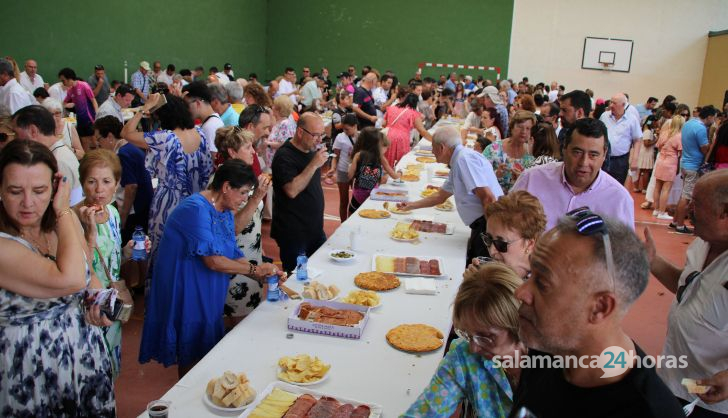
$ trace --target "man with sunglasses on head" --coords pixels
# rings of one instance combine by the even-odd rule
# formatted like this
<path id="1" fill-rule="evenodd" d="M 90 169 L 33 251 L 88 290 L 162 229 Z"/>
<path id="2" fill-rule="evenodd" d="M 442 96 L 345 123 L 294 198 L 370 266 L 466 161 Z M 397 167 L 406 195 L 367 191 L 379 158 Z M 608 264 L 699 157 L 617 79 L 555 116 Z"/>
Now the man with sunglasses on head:
<path id="1" fill-rule="evenodd" d="M 600 417 L 646 417 L 664 418 L 684 416 L 680 407 L 648 361 L 643 361 L 646 355 L 622 328 L 622 321 L 632 305 L 647 287 L 649 268 L 645 249 L 631 228 L 619 221 L 601 217 L 586 208 L 579 208 L 560 219 L 557 226 L 539 238 L 530 261 L 531 277 L 514 292 L 521 304 L 519 311 L 519 337 L 528 348 L 527 360 L 522 359 L 521 379 L 514 394 L 512 417 L 524 406 L 537 418 Z M 604 358 L 602 363 L 594 360 Z"/>
<path id="2" fill-rule="evenodd" d="M 489 256 L 488 249 L 480 236 L 486 229 L 486 222 L 485 213 L 486 207 L 497 200 L 503 193 L 490 163 L 480 154 L 462 145 L 459 129 L 452 126 L 446 126 L 437 129 L 433 135 L 432 146 L 437 162 L 447 164 L 450 168 L 450 172 L 446 181 L 436 194 L 417 201 L 401 203 L 397 205 L 399 209 L 408 210 L 429 207 L 444 203 L 447 199 L 454 195 L 457 211 L 464 224 L 470 226 L 471 234 L 468 243 L 466 256 L 468 264 L 474 258 L 480 256 Z"/>
<path id="3" fill-rule="evenodd" d="M 663 351 L 664 355 L 687 356 L 687 369 L 660 369 L 658 373 L 681 403 L 685 404 L 696 398 L 681 383 L 683 378 L 696 379 L 698 385 L 710 387 L 707 393 L 698 395 L 701 399 L 691 417 L 728 417 L 728 170 L 716 170 L 700 178 L 695 185 L 692 202 L 695 219 L 695 239 L 688 248 L 685 266 L 681 269 L 656 253 L 655 244 L 649 229 L 645 228 L 645 244 L 650 262 L 651 272 L 668 290 L 676 295 L 669 312 L 667 334 Z"/>
<path id="4" fill-rule="evenodd" d="M 203 81 L 195 81 L 182 88 L 185 100 L 188 103 L 192 116 L 202 122 L 201 128 L 208 141 L 210 151 L 214 160 L 218 150 L 215 145 L 216 130 L 224 126 L 224 123 L 219 114 L 215 112 L 211 104 L 212 96 L 210 89 Z"/>
<path id="5" fill-rule="evenodd" d="M 608 136 L 607 129 L 601 121 L 590 118 L 583 118 L 575 121 L 564 141 L 563 162 L 555 162 L 534 167 L 523 172 L 511 190 L 525 190 L 537 197 L 543 206 L 547 217 L 546 231 L 553 228 L 559 218 L 569 211 L 582 206 L 587 206 L 598 212 L 618 220 L 634 230 L 634 202 L 628 191 L 620 184 L 605 172 L 601 170 L 607 152 Z"/>
<path id="6" fill-rule="evenodd" d="M 321 182 L 321 168 L 328 159 L 328 149 L 320 146 L 325 133 L 323 120 L 316 113 L 306 112 L 299 119 L 294 136 L 277 150 L 272 161 L 273 199 L 273 214 L 271 228 L 271 237 L 275 239 L 280 249 L 280 255 L 284 271 L 291 272 L 296 266 L 297 255 L 304 254 L 309 257 L 327 240 L 323 229 L 324 197 Z"/>

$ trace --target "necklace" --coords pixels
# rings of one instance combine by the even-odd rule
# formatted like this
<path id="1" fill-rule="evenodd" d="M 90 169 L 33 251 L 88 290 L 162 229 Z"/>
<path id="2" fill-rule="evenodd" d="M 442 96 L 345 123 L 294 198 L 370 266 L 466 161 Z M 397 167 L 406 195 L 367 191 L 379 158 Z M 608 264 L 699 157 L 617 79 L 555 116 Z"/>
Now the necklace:
<path id="1" fill-rule="evenodd" d="M 24 239 L 30 243 L 41 255 L 54 261 L 56 260 L 55 256 L 50 254 L 51 247 L 50 242 L 48 235 L 42 232 L 40 233 L 45 239 L 46 249 L 44 252 L 40 244 L 36 240 L 29 236 L 27 236 L 21 232 L 20 237 Z"/>

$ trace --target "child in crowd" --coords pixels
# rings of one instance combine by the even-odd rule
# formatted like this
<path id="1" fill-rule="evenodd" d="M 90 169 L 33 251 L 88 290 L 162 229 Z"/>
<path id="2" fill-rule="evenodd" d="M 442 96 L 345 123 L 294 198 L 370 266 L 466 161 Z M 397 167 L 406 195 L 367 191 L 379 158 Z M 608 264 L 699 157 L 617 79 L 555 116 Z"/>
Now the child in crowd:
<path id="1" fill-rule="evenodd" d="M 331 168 L 327 174 L 328 178 L 335 175 L 339 193 L 339 210 L 341 222 L 345 221 L 348 215 L 347 208 L 349 200 L 349 187 L 351 183 L 350 178 L 348 173 L 351 160 L 352 151 L 356 142 L 358 131 L 356 114 L 349 113 L 344 115 L 341 120 L 341 124 L 343 131 L 336 136 L 334 141 L 333 148 L 334 157 L 331 163 Z"/>
<path id="2" fill-rule="evenodd" d="M 354 213 L 369 196 L 371 191 L 380 183 L 386 183 L 387 176 L 384 174 L 385 170 L 396 178 L 400 177 L 397 173 L 393 173 L 392 168 L 385 168 L 386 160 L 383 155 L 385 147 L 388 146 L 386 138 L 378 128 L 368 127 L 361 130 L 352 152 L 353 156 L 348 171 L 348 179 L 353 181 L 353 193 L 349 207 L 349 214 Z"/>
<path id="3" fill-rule="evenodd" d="M 338 135 L 342 133 L 343 129 L 342 119 L 347 114 L 353 112 L 352 106 L 353 102 L 353 96 L 346 90 L 341 89 L 335 97 L 336 107 L 332 113 L 331 138 L 335 141 Z M 336 165 L 332 163 L 324 181 L 327 185 L 334 185 L 334 177 Z"/>
<path id="4" fill-rule="evenodd" d="M 655 146 L 659 133 L 656 117 L 653 115 L 648 116 L 643 124 L 643 134 L 641 143 L 636 144 L 639 149 L 636 163 L 636 167 L 639 171 L 638 178 L 635 188 L 643 193 L 646 193 L 647 187 L 655 161 Z"/>

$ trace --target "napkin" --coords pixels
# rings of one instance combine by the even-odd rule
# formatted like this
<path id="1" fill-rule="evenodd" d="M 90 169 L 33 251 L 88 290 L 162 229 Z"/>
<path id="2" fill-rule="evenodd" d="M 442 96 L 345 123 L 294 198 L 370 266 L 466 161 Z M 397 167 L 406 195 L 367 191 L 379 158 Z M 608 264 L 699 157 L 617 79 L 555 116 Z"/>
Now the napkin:
<path id="1" fill-rule="evenodd" d="M 405 279 L 405 292 L 410 294 L 433 295 L 437 295 L 437 288 L 436 284 L 435 279 L 426 278 L 422 277 L 413 277 Z"/>
<path id="2" fill-rule="evenodd" d="M 315 268 L 309 265 L 307 265 L 307 271 L 309 280 L 311 279 L 315 279 L 323 273 L 323 270 Z M 290 277 L 294 279 L 296 278 L 296 272 L 295 268 L 292 272 Z"/>

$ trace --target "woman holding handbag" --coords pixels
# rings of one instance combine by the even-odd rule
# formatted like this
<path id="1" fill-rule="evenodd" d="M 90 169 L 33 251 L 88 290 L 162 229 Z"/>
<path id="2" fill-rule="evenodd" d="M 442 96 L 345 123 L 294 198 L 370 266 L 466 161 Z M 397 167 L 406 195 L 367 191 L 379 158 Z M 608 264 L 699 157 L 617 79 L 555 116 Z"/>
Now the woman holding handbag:
<path id="1" fill-rule="evenodd" d="M 92 265 L 94 272 L 104 288 L 116 288 L 119 292 L 118 297 L 126 304 L 133 304 L 133 300 L 123 280 L 120 279 L 120 267 L 122 263 L 122 246 L 120 217 L 116 208 L 112 205 L 116 190 L 121 177 L 121 164 L 116 154 L 106 149 L 98 149 L 86 153 L 80 163 L 79 172 L 85 199 L 73 208 L 81 220 L 84 228 L 85 236 L 90 252 L 88 259 L 93 260 Z M 103 328 L 104 341 L 112 366 L 113 379 L 117 378 L 120 371 L 121 349 L 121 321 L 115 321 L 109 326 Z M 124 248 L 125 258 L 129 258 L 134 243 L 131 239 Z M 88 208 L 82 215 L 81 210 L 83 206 Z"/>
<path id="2" fill-rule="evenodd" d="M 422 115 L 416 110 L 419 99 L 417 95 L 409 92 L 402 101 L 395 106 L 389 106 L 385 114 L 382 132 L 390 140 L 390 145 L 385 155 L 389 164 L 394 168 L 397 162 L 406 154 L 410 151 L 410 133 L 412 129 L 416 129 L 421 136 L 431 141 L 433 136 L 424 128 Z"/>

